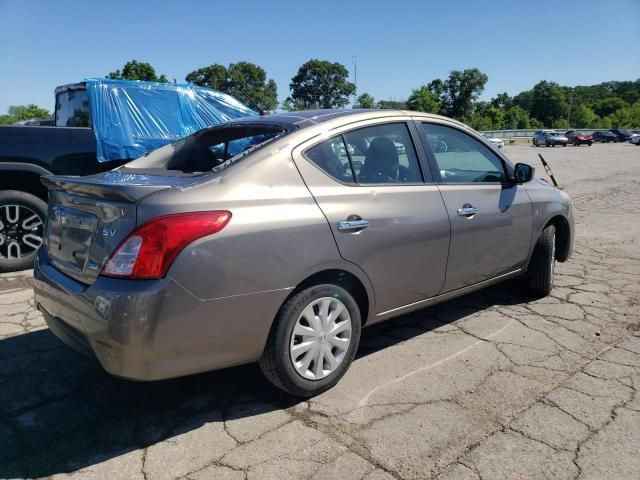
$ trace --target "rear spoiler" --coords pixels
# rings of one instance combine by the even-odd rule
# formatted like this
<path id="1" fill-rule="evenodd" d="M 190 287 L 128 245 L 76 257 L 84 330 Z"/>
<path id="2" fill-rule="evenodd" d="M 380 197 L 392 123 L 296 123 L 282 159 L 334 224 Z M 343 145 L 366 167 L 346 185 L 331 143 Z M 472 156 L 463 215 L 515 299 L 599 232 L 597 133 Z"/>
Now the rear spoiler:
<path id="1" fill-rule="evenodd" d="M 62 190 L 71 194 L 106 200 L 112 200 L 133 203 L 148 195 L 173 186 L 170 181 L 157 181 L 162 177 L 153 177 L 155 181 L 144 181 L 147 176 L 141 175 L 126 175 L 113 172 L 107 172 L 99 174 L 81 177 L 52 175 L 42 176 L 40 181 L 51 191 Z"/>

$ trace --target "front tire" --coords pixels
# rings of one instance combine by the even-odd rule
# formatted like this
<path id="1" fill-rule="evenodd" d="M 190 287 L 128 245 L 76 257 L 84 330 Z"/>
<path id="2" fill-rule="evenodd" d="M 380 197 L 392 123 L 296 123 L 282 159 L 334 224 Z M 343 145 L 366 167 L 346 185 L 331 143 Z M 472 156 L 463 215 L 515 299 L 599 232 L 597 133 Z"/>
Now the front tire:
<path id="1" fill-rule="evenodd" d="M 349 292 L 339 286 L 331 284 L 321 284 L 304 289 L 295 294 L 283 304 L 272 326 L 265 349 L 259 361 L 260 368 L 268 380 L 276 387 L 293 396 L 305 398 L 317 395 L 333 387 L 346 372 L 354 358 L 359 344 L 361 328 L 361 320 L 359 307 Z"/>
<path id="2" fill-rule="evenodd" d="M 35 260 L 37 250 L 42 243 L 44 232 L 44 224 L 47 212 L 47 204 L 37 197 L 29 193 L 15 190 L 0 191 L 0 273 L 27 269 L 32 267 Z"/>
<path id="3" fill-rule="evenodd" d="M 535 296 L 540 298 L 548 295 L 551 291 L 553 287 L 555 268 L 555 226 L 549 224 L 541 234 L 536 245 L 527 269 L 528 283 L 529 289 Z"/>

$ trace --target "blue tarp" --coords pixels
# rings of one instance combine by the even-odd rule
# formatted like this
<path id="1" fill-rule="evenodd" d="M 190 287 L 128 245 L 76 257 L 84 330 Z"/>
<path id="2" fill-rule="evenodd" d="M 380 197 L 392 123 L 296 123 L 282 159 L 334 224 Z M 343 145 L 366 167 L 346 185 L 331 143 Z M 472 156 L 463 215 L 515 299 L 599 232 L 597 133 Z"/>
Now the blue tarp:
<path id="1" fill-rule="evenodd" d="M 97 142 L 97 156 L 99 161 L 134 159 L 204 128 L 237 118 L 258 114 L 230 96 L 220 92 L 190 84 L 158 83 L 152 82 L 99 79 L 86 79 L 93 128 Z"/>

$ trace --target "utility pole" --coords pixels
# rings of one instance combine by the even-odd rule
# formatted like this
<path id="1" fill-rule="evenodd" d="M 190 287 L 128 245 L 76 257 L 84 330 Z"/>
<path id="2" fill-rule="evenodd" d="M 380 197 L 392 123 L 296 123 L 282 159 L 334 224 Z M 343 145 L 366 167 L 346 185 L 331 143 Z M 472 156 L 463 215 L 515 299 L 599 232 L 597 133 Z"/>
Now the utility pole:
<path id="1" fill-rule="evenodd" d="M 570 127 L 570 118 L 572 106 L 573 98 L 573 89 L 571 92 L 568 110 L 566 125 L 567 131 Z"/>
<path id="2" fill-rule="evenodd" d="M 354 83 L 355 87 L 354 96 L 354 104 L 356 103 L 357 99 L 357 56 L 353 55 L 352 58 L 354 77 Z"/>

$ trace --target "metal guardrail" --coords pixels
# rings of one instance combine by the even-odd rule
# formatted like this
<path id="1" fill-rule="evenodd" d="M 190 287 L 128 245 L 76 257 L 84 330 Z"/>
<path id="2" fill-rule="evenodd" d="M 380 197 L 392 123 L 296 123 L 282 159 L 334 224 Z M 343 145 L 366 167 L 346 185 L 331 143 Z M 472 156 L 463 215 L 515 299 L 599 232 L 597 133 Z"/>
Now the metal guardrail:
<path id="1" fill-rule="evenodd" d="M 494 130 L 482 131 L 479 133 L 486 133 L 498 138 L 523 137 L 533 137 L 534 133 L 543 129 L 515 129 L 511 130 Z M 576 128 L 576 130 L 592 133 L 597 131 L 608 130 L 606 129 L 602 129 Z M 565 133 L 568 129 L 551 129 L 559 133 Z M 547 130 L 552 130 L 550 129 L 544 129 Z"/>

